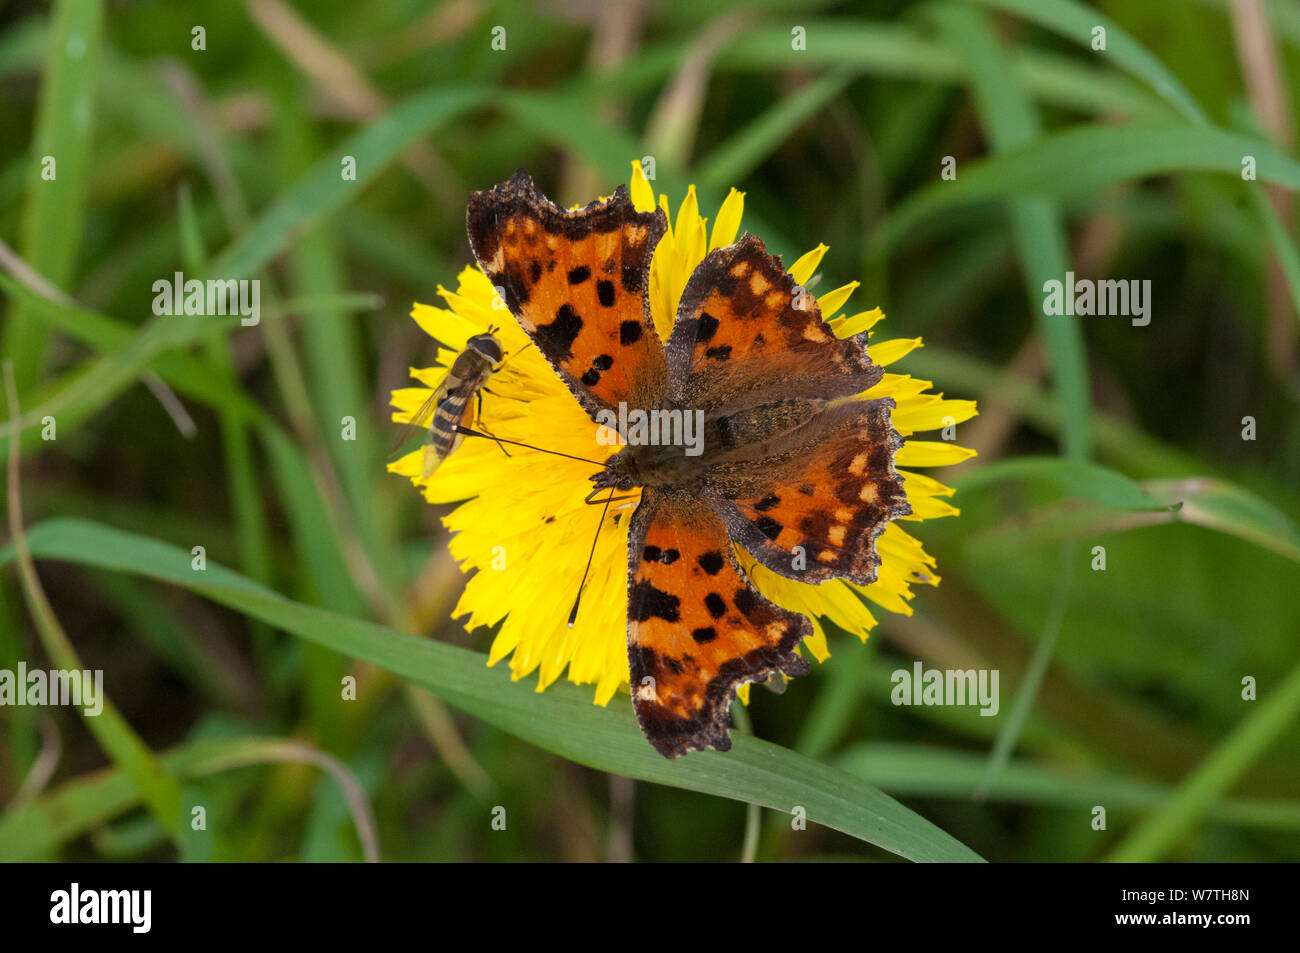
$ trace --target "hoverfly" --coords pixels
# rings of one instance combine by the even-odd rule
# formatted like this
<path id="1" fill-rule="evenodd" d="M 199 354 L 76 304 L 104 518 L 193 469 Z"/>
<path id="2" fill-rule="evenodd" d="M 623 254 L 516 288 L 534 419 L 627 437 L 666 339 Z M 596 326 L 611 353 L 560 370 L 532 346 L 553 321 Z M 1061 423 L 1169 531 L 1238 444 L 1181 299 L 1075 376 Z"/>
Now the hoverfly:
<path id="1" fill-rule="evenodd" d="M 422 477 L 427 480 L 464 439 L 471 398 L 476 401 L 476 418 L 482 417 L 482 390 L 496 367 L 502 363 L 504 355 L 500 344 L 494 335 L 495 327 L 489 327 L 487 332 L 469 337 L 465 348 L 455 358 L 441 384 L 415 414 L 398 444 L 404 443 L 412 430 L 428 426 L 428 432 L 423 452 Z M 498 446 L 509 456 L 498 439 Z"/>
<path id="2" fill-rule="evenodd" d="M 495 326 L 489 326 L 488 331 L 469 338 L 464 349 L 455 358 L 442 382 L 411 419 L 391 452 L 395 453 L 407 441 L 414 430 L 428 426 L 422 461 L 422 479 L 428 479 L 445 459 L 458 448 L 466 435 L 485 437 L 493 440 L 508 457 L 505 443 L 544 453 L 581 461 L 600 466 L 602 462 L 519 442 L 495 437 L 482 424 L 482 394 L 490 377 L 504 362 L 504 353 L 494 334 Z M 569 628 L 574 626 L 582 593 L 591 564 L 590 556 L 568 620 Z M 629 497 L 615 497 L 612 489 L 610 496 L 603 501 L 605 507 L 592 546 L 592 555 L 610 503 Z M 470 399 L 476 400 L 475 420 L 477 431 L 465 425 Z M 519 353 L 531 346 L 530 341 Z"/>

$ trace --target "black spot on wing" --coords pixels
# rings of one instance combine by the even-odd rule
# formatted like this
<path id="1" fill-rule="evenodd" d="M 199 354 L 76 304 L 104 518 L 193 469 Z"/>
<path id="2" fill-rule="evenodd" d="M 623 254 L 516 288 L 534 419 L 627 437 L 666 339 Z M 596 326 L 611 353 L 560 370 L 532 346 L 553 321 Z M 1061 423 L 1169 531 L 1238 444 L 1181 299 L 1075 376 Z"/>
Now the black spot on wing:
<path id="1" fill-rule="evenodd" d="M 725 600 L 717 592 L 711 592 L 705 597 L 704 602 L 706 607 L 714 619 L 721 618 L 726 612 L 726 607 Z"/>
<path id="2" fill-rule="evenodd" d="M 712 576 L 716 575 L 722 569 L 724 562 L 722 555 L 716 551 L 712 551 L 699 556 L 697 561 L 700 566 L 708 575 Z"/>
<path id="3" fill-rule="evenodd" d="M 770 494 L 753 505 L 755 509 L 761 512 L 767 511 L 780 503 L 780 498 L 773 494 Z"/>
<path id="4" fill-rule="evenodd" d="M 517 313 L 529 300 L 530 294 L 527 284 L 523 281 L 522 276 L 516 269 L 510 268 L 505 271 L 492 274 L 490 278 L 508 309 Z"/>
<path id="5" fill-rule="evenodd" d="M 609 369 L 613 365 L 614 361 L 612 357 L 608 355 L 599 355 L 593 359 L 592 365 L 581 377 L 582 383 L 589 387 L 594 387 L 599 381 L 601 377 L 601 372 Z"/>
<path id="6" fill-rule="evenodd" d="M 569 304 L 565 303 L 557 310 L 555 319 L 551 323 L 536 326 L 535 337 L 539 348 L 543 354 L 554 361 L 566 360 L 572 356 L 572 345 L 582 330 L 583 322 Z"/>
<path id="7" fill-rule="evenodd" d="M 605 307 L 611 307 L 614 305 L 616 296 L 614 286 L 612 282 L 607 280 L 601 280 L 597 282 L 597 294 L 600 304 Z"/>
<path id="8" fill-rule="evenodd" d="M 706 312 L 702 312 L 698 320 L 697 335 L 697 342 L 702 343 L 706 343 L 711 340 L 719 326 L 719 320 Z"/>
<path id="9" fill-rule="evenodd" d="M 694 640 L 700 644 L 705 644 L 714 640 L 717 638 L 717 633 L 714 627 L 709 626 L 694 629 L 691 634 Z"/>
<path id="10" fill-rule="evenodd" d="M 675 562 L 680 558 L 680 554 L 678 550 L 671 548 L 664 550 L 657 546 L 651 545 L 647 545 L 643 551 L 643 560 L 649 562 L 656 562 L 665 565 L 670 565 Z"/>
<path id="11" fill-rule="evenodd" d="M 624 346 L 628 346 L 635 343 L 640 340 L 643 334 L 643 329 L 640 322 L 629 320 L 621 323 L 620 328 L 620 343 Z"/>
<path id="12" fill-rule="evenodd" d="M 643 290 L 643 276 L 640 268 L 635 265 L 624 265 L 621 270 L 621 282 L 624 290 L 630 293 L 636 294 Z"/>
<path id="13" fill-rule="evenodd" d="M 642 580 L 634 584 L 629 594 L 629 618 L 636 622 L 643 622 L 653 618 L 659 618 L 669 622 L 678 622 L 680 601 L 678 597 L 657 588 L 648 581 Z"/>
<path id="14" fill-rule="evenodd" d="M 725 361 L 729 360 L 732 349 L 730 344 L 706 349 L 705 356 L 708 358 L 719 361 Z"/>
<path id="15" fill-rule="evenodd" d="M 582 283 L 586 281 L 590 278 L 590 269 L 586 266 L 580 266 L 568 272 L 567 277 L 569 285 L 574 285 Z"/>
<path id="16" fill-rule="evenodd" d="M 755 614 L 760 612 L 762 607 L 757 597 L 747 588 L 741 588 L 736 591 L 734 599 L 735 607 L 747 618 L 753 623 Z"/>
<path id="17" fill-rule="evenodd" d="M 771 540 L 775 540 L 779 535 L 783 527 L 782 524 L 770 517 L 764 516 L 757 520 L 755 524 L 760 531 Z"/>

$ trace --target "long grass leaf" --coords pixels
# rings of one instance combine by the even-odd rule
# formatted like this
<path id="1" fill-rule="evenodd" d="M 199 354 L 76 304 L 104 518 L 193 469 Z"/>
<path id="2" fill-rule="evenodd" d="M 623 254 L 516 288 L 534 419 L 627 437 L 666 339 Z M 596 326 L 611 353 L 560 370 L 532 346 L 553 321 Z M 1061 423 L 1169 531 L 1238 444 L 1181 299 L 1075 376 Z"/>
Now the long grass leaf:
<path id="1" fill-rule="evenodd" d="M 486 668 L 484 655 L 290 601 L 240 575 L 210 562 L 202 574 L 191 570 L 188 553 L 166 544 L 85 521 L 53 520 L 32 528 L 29 538 L 32 555 L 139 574 L 181 586 L 298 636 L 385 668 L 424 687 L 450 703 L 530 743 L 596 769 L 757 804 L 788 814 L 802 807 L 810 820 L 836 829 L 913 860 L 979 860 L 976 854 L 923 818 L 857 779 L 773 744 L 738 734 L 730 753 L 703 752 L 670 762 L 655 753 L 640 735 L 628 705 L 593 706 L 589 692 L 572 685 L 554 685 L 543 696 L 511 682 L 506 671 Z M 0 550 L 0 564 L 12 560 L 12 552 Z"/>

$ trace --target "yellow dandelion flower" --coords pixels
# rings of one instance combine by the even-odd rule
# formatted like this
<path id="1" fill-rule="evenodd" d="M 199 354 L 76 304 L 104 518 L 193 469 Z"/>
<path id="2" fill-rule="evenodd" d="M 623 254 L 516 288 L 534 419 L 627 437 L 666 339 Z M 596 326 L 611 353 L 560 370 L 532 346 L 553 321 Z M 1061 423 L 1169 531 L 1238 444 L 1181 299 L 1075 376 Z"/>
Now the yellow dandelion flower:
<path id="1" fill-rule="evenodd" d="M 603 458 L 592 438 L 594 423 L 512 317 L 486 276 L 474 265 L 461 271 L 455 291 L 437 288 L 444 307 L 416 303 L 412 319 L 447 350 L 438 354 L 438 367 L 410 369 L 419 386 L 393 391 L 394 422 L 408 423 L 438 386 L 469 338 L 494 327 L 506 357 L 490 378 L 483 400 L 483 423 L 495 437 L 570 455 L 571 459 L 483 439 L 466 440 L 429 478 L 424 478 L 421 450 L 390 463 L 389 470 L 410 478 L 430 503 L 459 504 L 442 520 L 451 533 L 450 553 L 470 576 L 454 613 L 470 629 L 501 624 L 489 652 L 489 666 L 507 657 L 514 680 L 536 673 L 539 692 L 563 675 L 578 684 L 595 684 L 595 702 L 603 706 L 628 682 L 627 625 L 627 548 L 629 519 L 638 502 L 639 489 L 610 507 L 592 553 L 601 508 L 583 503 Z M 815 586 L 778 576 L 737 548 L 737 555 L 758 591 L 780 606 L 807 614 L 814 628 L 802 646 L 820 662 L 830 656 L 822 619 L 865 638 L 877 622 L 869 606 L 909 615 L 914 584 L 938 585 L 937 565 L 918 540 L 893 520 L 876 540 L 880 562 L 876 581 L 866 586 L 836 579 Z M 873 340 L 867 351 L 873 362 L 887 368 L 883 378 L 861 397 L 893 397 L 892 426 L 906 439 L 895 460 L 912 512 L 901 519 L 915 523 L 959 512 L 949 501 L 953 490 L 917 469 L 955 464 L 974 455 L 974 451 L 940 440 L 914 440 L 913 436 L 974 417 L 976 403 L 931 393 L 932 383 L 887 369 L 923 343 L 920 339 Z M 686 281 L 708 252 L 734 243 L 740 231 L 744 194 L 732 188 L 709 229 L 692 186 L 673 217 L 666 194 L 656 197 L 635 161 L 629 192 L 638 212 L 662 208 L 670 225 L 653 254 L 648 292 L 653 319 L 663 341 L 668 339 Z M 870 331 L 884 316 L 880 309 L 846 313 L 856 281 L 816 298 L 824 318 L 839 338 Z M 806 286 L 829 249 L 821 244 L 788 267 L 794 282 Z M 566 624 L 591 552 L 591 567 L 575 626 Z M 548 479 L 530 478 L 543 466 Z"/>

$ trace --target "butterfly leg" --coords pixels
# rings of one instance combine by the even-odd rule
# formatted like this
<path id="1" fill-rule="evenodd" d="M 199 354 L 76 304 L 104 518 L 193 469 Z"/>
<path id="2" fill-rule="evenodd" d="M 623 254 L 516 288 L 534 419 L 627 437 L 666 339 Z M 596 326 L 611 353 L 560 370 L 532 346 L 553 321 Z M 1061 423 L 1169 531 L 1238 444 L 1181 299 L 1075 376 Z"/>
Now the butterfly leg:
<path id="1" fill-rule="evenodd" d="M 584 499 L 584 503 L 588 505 L 600 505 L 630 499 L 637 498 L 635 494 L 631 494 L 623 496 L 612 497 L 605 499 L 597 500 L 592 498 L 607 487 L 597 487 L 590 492 Z"/>

